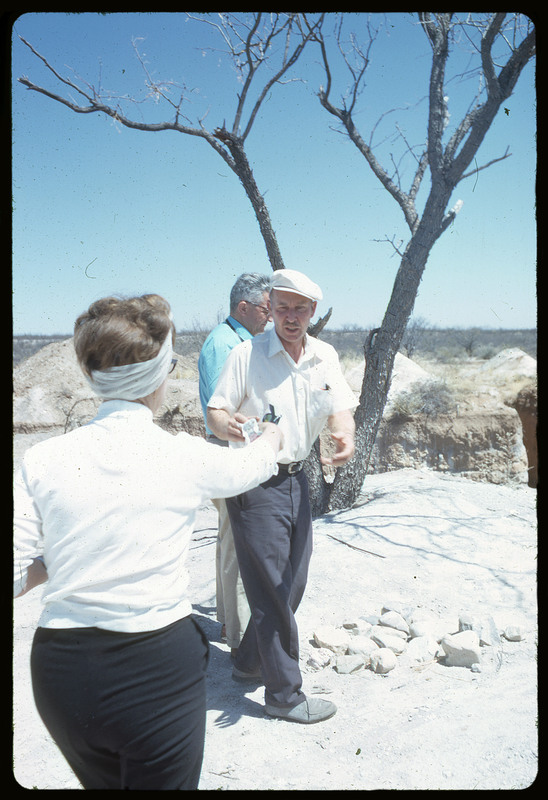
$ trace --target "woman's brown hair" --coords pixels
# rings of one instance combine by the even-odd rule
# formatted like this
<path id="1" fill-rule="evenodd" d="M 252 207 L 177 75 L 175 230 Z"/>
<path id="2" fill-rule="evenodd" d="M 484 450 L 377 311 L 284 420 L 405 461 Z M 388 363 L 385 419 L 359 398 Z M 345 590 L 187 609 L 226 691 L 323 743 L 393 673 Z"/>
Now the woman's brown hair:
<path id="1" fill-rule="evenodd" d="M 173 345 L 175 341 L 175 330 L 171 320 L 169 303 L 159 295 L 149 294 L 130 298 L 106 297 L 95 302 L 76 319 L 74 331 L 74 346 L 78 360 L 85 373 L 89 375 L 95 370 L 104 371 L 111 367 L 147 361 L 155 357 L 171 329 Z"/>

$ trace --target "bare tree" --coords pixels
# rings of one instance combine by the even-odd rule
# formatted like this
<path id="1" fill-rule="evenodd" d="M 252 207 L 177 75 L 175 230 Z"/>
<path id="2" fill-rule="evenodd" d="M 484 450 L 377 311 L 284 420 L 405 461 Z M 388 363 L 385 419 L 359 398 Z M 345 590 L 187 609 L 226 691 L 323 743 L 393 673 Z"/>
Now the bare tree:
<path id="1" fill-rule="evenodd" d="M 394 361 L 413 308 L 424 269 L 433 245 L 454 220 L 461 203 L 449 208 L 452 193 L 459 182 L 509 155 L 506 153 L 484 165 L 469 171 L 487 132 L 502 105 L 512 93 L 522 70 L 535 53 L 535 32 L 529 20 L 503 13 L 456 18 L 453 13 L 418 12 L 419 21 L 431 47 L 432 59 L 428 96 L 429 102 L 426 144 L 417 164 L 410 188 L 406 191 L 378 161 L 371 147 L 362 137 L 353 119 L 369 60 L 369 51 L 375 37 L 371 30 L 366 50 L 353 40 L 353 54 L 357 60 L 352 63 L 344 51 L 339 25 L 337 41 L 351 75 L 350 91 L 339 107 L 330 98 L 332 83 L 330 59 L 325 39 L 320 32 L 317 37 L 321 50 L 327 85 L 319 90 L 319 99 L 322 105 L 339 123 L 378 179 L 400 206 L 411 235 L 403 251 L 398 249 L 401 260 L 390 299 L 380 328 L 373 332 L 365 346 L 366 364 L 359 404 L 355 414 L 356 430 L 356 454 L 352 461 L 338 470 L 333 484 L 327 486 L 319 469 L 311 470 L 311 477 L 318 485 L 314 493 L 320 499 L 315 513 L 351 506 L 361 489 L 388 394 Z M 483 95 L 474 102 L 444 144 L 444 132 L 449 122 L 445 86 L 447 61 L 457 28 L 464 33 L 476 49 L 484 87 Z M 428 175 L 430 182 L 428 194 L 421 214 L 417 206 L 418 191 Z M 503 41 L 507 54 L 500 65 L 495 60 L 494 45 Z"/>
<path id="2" fill-rule="evenodd" d="M 469 329 L 456 329 L 453 333 L 453 337 L 458 344 L 463 347 L 466 353 L 471 358 L 477 346 L 480 332 L 479 328 L 471 328 Z"/>
<path id="3" fill-rule="evenodd" d="M 428 321 L 421 317 L 411 317 L 408 322 L 401 342 L 401 348 L 405 353 L 408 358 L 412 358 L 424 340 L 426 332 L 432 328 Z"/>
<path id="4" fill-rule="evenodd" d="M 172 130 L 205 139 L 239 178 L 257 217 L 272 269 L 279 269 L 284 266 L 265 201 L 258 189 L 244 146 L 262 104 L 271 88 L 283 82 L 309 42 L 319 42 L 327 83 L 319 92 L 320 103 L 340 124 L 379 180 L 400 206 L 411 235 L 403 252 L 398 249 L 401 260 L 390 300 L 381 327 L 371 331 L 365 345 L 366 367 L 356 415 L 356 457 L 338 472 L 332 485 L 325 481 L 317 456 L 320 447 L 317 441 L 307 469 L 311 482 L 311 496 L 314 514 L 352 505 L 362 486 L 389 389 L 394 359 L 413 308 L 419 285 L 432 245 L 454 220 L 460 204 L 449 209 L 450 196 L 460 181 L 510 154 L 468 171 L 488 130 L 503 102 L 510 96 L 523 69 L 535 52 L 535 32 L 530 29 L 522 36 L 516 26 L 511 37 L 508 25 L 519 18 L 501 13 L 459 20 L 450 13 L 419 13 L 419 21 L 432 48 L 427 141 L 408 191 L 384 169 L 357 129 L 353 117 L 369 59 L 369 50 L 362 51 L 354 40 L 357 68 L 343 52 L 340 28 L 336 39 L 352 76 L 349 97 L 339 108 L 331 101 L 331 68 L 323 32 L 324 14 L 313 16 L 300 13 L 256 13 L 248 14 L 220 14 L 214 19 L 199 17 L 199 21 L 215 27 L 240 74 L 242 84 L 232 125 L 206 130 L 203 118 L 191 125 L 182 111 L 184 92 L 175 103 L 160 82 L 152 80 L 142 60 L 150 93 L 170 104 L 174 118 L 161 123 L 146 123 L 132 119 L 123 112 L 117 98 L 108 98 L 90 84 L 61 76 L 27 41 L 22 40 L 62 84 L 81 98 L 81 104 L 31 82 L 27 77 L 18 78 L 23 85 L 61 103 L 79 114 L 101 112 L 130 128 L 148 131 Z M 448 118 L 444 87 L 446 65 L 455 26 L 479 35 L 478 52 L 486 96 L 472 106 L 444 146 L 443 137 Z M 493 46 L 500 39 L 507 44 L 509 55 L 500 68 L 494 63 Z M 426 175 L 430 175 L 430 190 L 421 214 L 417 206 L 417 195 Z M 250 90 L 269 62 L 272 74 L 262 84 L 252 104 Z M 330 313 L 310 331 L 317 335 L 329 317 Z M 273 52 L 281 56 L 278 66 L 272 69 Z M 274 49 L 273 44 L 283 42 L 282 46 Z"/>
<path id="5" fill-rule="evenodd" d="M 215 29 L 220 43 L 236 68 L 241 86 L 232 123 L 209 130 L 205 127 L 205 118 L 200 118 L 193 124 L 183 112 L 188 94 L 184 86 L 177 101 L 171 98 L 172 83 L 153 79 L 139 50 L 139 42 L 134 39 L 133 46 L 144 72 L 148 95 L 167 104 L 172 114 L 171 119 L 160 122 L 148 123 L 130 117 L 123 111 L 120 96 L 108 93 L 84 80 L 63 76 L 24 37 L 18 37 L 44 64 L 60 83 L 65 86 L 69 95 L 65 96 L 35 84 L 26 76 L 19 77 L 19 82 L 29 89 L 40 93 L 64 105 L 78 114 L 104 113 L 128 128 L 149 132 L 170 130 L 204 139 L 238 177 L 254 210 L 272 269 L 276 270 L 285 268 L 266 204 L 257 184 L 245 150 L 245 144 L 263 103 L 274 85 L 289 82 L 288 73 L 299 58 L 305 47 L 321 29 L 324 15 L 320 13 L 314 22 L 298 13 L 279 13 L 257 12 L 238 15 L 223 13 L 198 17 L 187 13 L 188 18 Z M 72 100 L 71 89 L 81 101 Z"/>

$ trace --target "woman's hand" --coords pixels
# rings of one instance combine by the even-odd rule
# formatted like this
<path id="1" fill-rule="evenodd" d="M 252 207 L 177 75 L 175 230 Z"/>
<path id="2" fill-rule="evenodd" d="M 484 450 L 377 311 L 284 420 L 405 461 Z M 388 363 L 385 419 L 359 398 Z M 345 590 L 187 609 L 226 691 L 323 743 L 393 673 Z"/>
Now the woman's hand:
<path id="1" fill-rule="evenodd" d="M 34 559 L 28 568 L 27 573 L 27 580 L 24 589 L 15 597 L 21 597 L 35 587 L 47 581 L 48 577 L 47 571 L 41 559 Z"/>
<path id="2" fill-rule="evenodd" d="M 272 446 L 276 454 L 283 448 L 283 434 L 279 427 L 275 424 L 270 422 L 259 422 L 258 426 L 262 434 L 259 440 L 264 437 Z"/>

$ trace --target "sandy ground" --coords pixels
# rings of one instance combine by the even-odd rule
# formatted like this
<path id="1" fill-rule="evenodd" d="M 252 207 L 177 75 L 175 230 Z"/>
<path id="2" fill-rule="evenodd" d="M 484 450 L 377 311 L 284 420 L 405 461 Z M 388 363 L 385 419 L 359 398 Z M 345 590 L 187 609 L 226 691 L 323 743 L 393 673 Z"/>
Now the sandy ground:
<path id="1" fill-rule="evenodd" d="M 215 511 L 210 505 L 201 509 L 189 559 L 195 612 L 211 641 L 206 743 L 200 790 L 519 789 L 531 786 L 537 774 L 537 674 L 536 491 L 527 487 L 496 486 L 422 471 L 405 470 L 366 478 L 361 505 L 353 509 L 330 514 L 315 521 L 315 546 L 307 591 L 298 613 L 304 691 L 327 695 L 339 707 L 336 716 L 317 725 L 303 726 L 267 717 L 263 710 L 263 688 L 246 689 L 232 680 L 229 649 L 220 641 L 220 625 L 215 618 Z M 525 639 L 482 648 L 481 672 L 443 665 L 440 661 L 409 665 L 400 657 L 397 667 L 385 676 L 364 668 L 347 676 L 337 673 L 331 664 L 315 672 L 308 665 L 314 630 L 324 624 L 334 625 L 380 613 L 384 603 L 393 601 L 429 612 L 455 633 L 462 610 L 481 618 L 491 615 L 500 631 L 510 624 L 520 625 Z M 40 611 L 40 589 L 14 603 L 14 775 L 21 787 L 43 789 L 81 789 L 41 722 L 33 704 L 28 665 L 31 641 Z"/>

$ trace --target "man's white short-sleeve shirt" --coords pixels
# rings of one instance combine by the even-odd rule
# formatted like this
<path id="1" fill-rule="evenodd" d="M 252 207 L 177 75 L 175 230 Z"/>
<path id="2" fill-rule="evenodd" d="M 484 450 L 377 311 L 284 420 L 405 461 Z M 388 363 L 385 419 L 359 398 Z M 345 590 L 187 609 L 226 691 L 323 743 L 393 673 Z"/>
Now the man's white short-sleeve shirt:
<path id="1" fill-rule="evenodd" d="M 268 331 L 236 346 L 229 355 L 208 406 L 217 409 L 224 409 L 231 415 L 238 411 L 247 416 L 257 416 L 261 420 L 271 405 L 280 419 L 279 424 L 284 436 L 284 447 L 277 458 L 281 464 L 305 459 L 330 415 L 343 410 L 355 408 L 358 402 L 344 378 L 336 351 L 331 345 L 309 336 L 305 337 L 304 351 L 298 363 L 293 362 L 273 328 Z"/>

